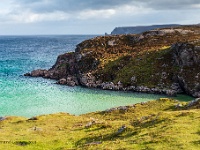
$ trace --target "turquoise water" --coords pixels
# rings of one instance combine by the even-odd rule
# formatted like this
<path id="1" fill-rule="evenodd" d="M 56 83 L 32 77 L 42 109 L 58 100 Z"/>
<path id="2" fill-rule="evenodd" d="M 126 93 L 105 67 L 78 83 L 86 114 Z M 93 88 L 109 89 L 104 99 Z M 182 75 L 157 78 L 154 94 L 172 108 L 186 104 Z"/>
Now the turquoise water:
<path id="1" fill-rule="evenodd" d="M 77 36 L 72 36 L 0 36 L 0 116 L 21 116 L 30 117 L 38 115 L 61 112 L 65 112 L 77 115 L 85 113 L 103 110 L 118 106 L 127 105 L 160 98 L 166 96 L 159 95 L 141 94 L 109 91 L 105 91 L 94 89 L 88 89 L 80 87 L 72 87 L 57 85 L 54 80 L 48 80 L 48 79 L 24 77 L 23 74 L 37 68 L 50 68 L 54 63 L 58 55 L 75 49 L 75 45 L 86 39 L 94 37 L 95 36 Z"/>
<path id="2" fill-rule="evenodd" d="M 88 89 L 80 87 L 74 87 L 62 86 L 54 84 L 55 81 L 48 80 L 39 78 L 22 78 L 17 81 L 8 81 L 5 83 L 1 81 L 1 85 L 4 85 L 6 90 L 2 91 L 0 95 L 0 112 L 1 116 L 7 115 L 11 115 L 24 116 L 29 117 L 37 115 L 53 113 L 60 112 L 66 112 L 77 115 L 89 112 L 100 110 L 104 110 L 109 108 L 123 105 L 127 105 L 140 102 L 156 99 L 163 96 L 158 95 L 138 94 L 119 92 L 109 91 L 105 91 L 94 89 Z M 9 90 L 12 89 L 12 91 Z"/>

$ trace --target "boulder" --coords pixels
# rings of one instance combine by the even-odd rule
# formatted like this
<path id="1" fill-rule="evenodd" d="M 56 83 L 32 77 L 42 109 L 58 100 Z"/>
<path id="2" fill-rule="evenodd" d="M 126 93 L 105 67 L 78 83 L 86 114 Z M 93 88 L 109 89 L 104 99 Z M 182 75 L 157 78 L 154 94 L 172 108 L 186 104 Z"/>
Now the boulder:
<path id="1" fill-rule="evenodd" d="M 177 92 L 174 90 L 167 90 L 166 93 L 168 96 L 172 96 L 173 97 L 177 95 Z"/>
<path id="2" fill-rule="evenodd" d="M 122 125 L 118 130 L 116 133 L 117 135 L 123 133 L 126 129 L 126 125 Z"/>
<path id="3" fill-rule="evenodd" d="M 0 117 L 0 121 L 2 121 L 6 119 L 6 117 Z"/>
<path id="4" fill-rule="evenodd" d="M 67 85 L 72 86 L 79 85 L 77 78 L 73 76 L 68 76 L 66 82 Z"/>
<path id="5" fill-rule="evenodd" d="M 196 108 L 200 108 L 200 98 L 196 98 L 196 99 L 189 102 L 188 103 L 186 106 L 188 108 L 192 107 Z"/>
<path id="6" fill-rule="evenodd" d="M 33 70 L 30 74 L 30 76 L 35 77 L 41 77 L 45 76 L 45 74 L 47 71 L 48 70 L 38 69 L 37 70 Z"/>
<path id="7" fill-rule="evenodd" d="M 59 84 L 64 85 L 68 82 L 67 81 L 65 78 L 61 78 L 58 82 Z"/>
<path id="8" fill-rule="evenodd" d="M 85 74 L 80 74 L 79 79 L 80 84 L 87 87 L 92 87 L 96 88 L 97 86 L 96 81 L 97 83 L 95 76 L 94 76 L 89 72 Z"/>
<path id="9" fill-rule="evenodd" d="M 31 76 L 31 73 L 25 73 L 24 76 Z"/>

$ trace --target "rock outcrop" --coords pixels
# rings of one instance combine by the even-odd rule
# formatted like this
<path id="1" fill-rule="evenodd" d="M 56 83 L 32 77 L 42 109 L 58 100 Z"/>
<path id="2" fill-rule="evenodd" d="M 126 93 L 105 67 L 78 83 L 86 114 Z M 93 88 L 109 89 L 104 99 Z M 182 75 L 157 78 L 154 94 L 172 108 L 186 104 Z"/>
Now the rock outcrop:
<path id="1" fill-rule="evenodd" d="M 59 56 L 55 64 L 48 70 L 39 69 L 26 74 L 24 75 L 28 76 L 49 78 L 58 80 L 59 84 L 72 86 L 79 85 L 91 88 L 99 88 L 109 90 L 124 90 L 137 92 L 154 93 L 166 94 L 172 96 L 176 95 L 178 93 L 186 93 L 195 97 L 200 97 L 200 26 L 182 26 L 180 27 L 154 30 L 135 35 L 122 35 L 97 37 L 83 42 L 77 45 L 75 52 L 67 53 Z"/>
<path id="2" fill-rule="evenodd" d="M 195 97 L 200 97 L 200 71 L 200 64 L 199 66 L 200 60 L 200 47 L 193 44 L 185 43 L 175 43 L 177 44 L 173 44 L 171 48 L 173 52 L 173 55 L 174 65 L 180 68 L 178 73 L 177 74 L 177 79 L 180 86 L 185 92 L 186 93 Z"/>

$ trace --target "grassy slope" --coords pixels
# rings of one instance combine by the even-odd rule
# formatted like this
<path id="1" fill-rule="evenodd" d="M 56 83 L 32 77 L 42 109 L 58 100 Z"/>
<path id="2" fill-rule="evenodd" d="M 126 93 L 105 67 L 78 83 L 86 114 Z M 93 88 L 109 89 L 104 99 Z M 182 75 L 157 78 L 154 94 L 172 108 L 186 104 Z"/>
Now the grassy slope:
<path id="1" fill-rule="evenodd" d="M 178 109 L 174 106 L 181 102 L 168 99 L 161 99 L 156 101 L 151 101 L 143 104 L 137 104 L 133 106 L 129 106 L 127 110 L 115 110 L 111 112 L 99 112 L 87 114 L 80 116 L 73 116 L 63 113 L 41 116 L 37 117 L 38 120 L 28 120 L 25 118 L 13 117 L 9 117 L 5 120 L 0 122 L 0 141 L 10 141 L 14 143 L 0 143 L 0 149 L 35 149 L 39 149 L 43 150 L 54 149 L 60 150 L 69 149 L 121 149 L 164 149 L 193 149 L 191 150 L 199 149 L 200 143 L 200 109 Z M 116 133 L 122 125 L 126 125 L 126 130 L 122 133 L 117 135 Z M 94 120 L 97 122 L 87 129 L 85 125 Z M 36 141 L 36 143 L 29 143 L 29 141 Z M 185 106 L 185 103 L 181 104 Z"/>

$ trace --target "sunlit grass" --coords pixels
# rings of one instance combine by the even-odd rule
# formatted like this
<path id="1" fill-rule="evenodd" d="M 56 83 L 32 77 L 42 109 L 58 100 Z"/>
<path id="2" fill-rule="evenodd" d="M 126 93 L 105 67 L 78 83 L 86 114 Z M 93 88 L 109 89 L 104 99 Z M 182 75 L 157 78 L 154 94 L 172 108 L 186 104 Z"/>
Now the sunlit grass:
<path id="1" fill-rule="evenodd" d="M 16 149 L 18 150 L 25 149 L 29 150 L 34 149 L 48 149 L 63 149 L 61 150 L 70 149 L 149 149 L 153 149 L 157 150 L 164 149 L 193 149 L 191 150 L 199 149 L 200 143 L 200 109 L 185 109 L 186 102 L 180 102 L 164 98 L 159 100 L 141 103 L 125 107 L 128 109 L 116 109 L 112 111 L 97 112 L 78 116 L 74 116 L 64 113 L 40 116 L 33 118 L 30 120 L 20 117 L 8 117 L 4 120 L 0 122 L 0 149 Z M 124 124 L 127 128 L 121 133 L 117 133 L 119 128 L 123 126 Z M 182 108 L 175 108 L 178 103 L 182 104 Z M 7 143 L 3 142 L 7 141 Z"/>

